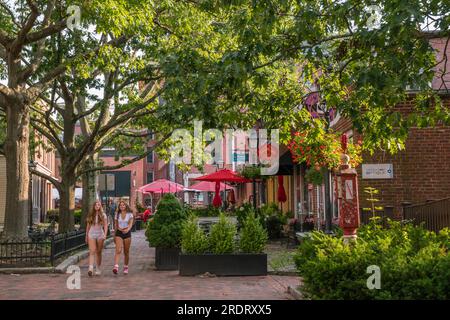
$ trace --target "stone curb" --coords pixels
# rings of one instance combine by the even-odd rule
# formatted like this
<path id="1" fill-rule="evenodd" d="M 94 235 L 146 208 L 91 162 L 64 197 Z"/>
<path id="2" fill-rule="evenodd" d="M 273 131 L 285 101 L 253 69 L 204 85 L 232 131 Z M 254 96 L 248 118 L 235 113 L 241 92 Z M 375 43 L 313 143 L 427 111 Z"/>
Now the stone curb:
<path id="1" fill-rule="evenodd" d="M 291 286 L 288 286 L 287 289 L 288 294 L 289 294 L 296 300 L 304 300 L 303 296 L 302 295 L 297 289 Z"/>
<path id="2" fill-rule="evenodd" d="M 69 257 L 62 262 L 57 266 L 54 268 L 54 272 L 59 273 L 66 273 L 67 268 L 72 265 L 75 265 L 80 261 L 84 259 L 89 256 L 89 251 L 90 250 L 86 249 L 82 251 Z M 105 248 L 108 244 L 109 244 L 114 241 L 114 237 L 109 237 L 111 238 L 106 239 L 104 243 Z"/>
<path id="3" fill-rule="evenodd" d="M 268 270 L 268 275 L 287 276 L 298 276 L 298 272 L 296 271 L 280 271 L 270 270 L 269 272 Z"/>
<path id="4" fill-rule="evenodd" d="M 8 274 L 12 275 L 25 274 L 39 274 L 39 273 L 43 274 L 54 273 L 55 271 L 55 267 L 30 267 L 26 268 L 0 268 L 0 274 Z"/>

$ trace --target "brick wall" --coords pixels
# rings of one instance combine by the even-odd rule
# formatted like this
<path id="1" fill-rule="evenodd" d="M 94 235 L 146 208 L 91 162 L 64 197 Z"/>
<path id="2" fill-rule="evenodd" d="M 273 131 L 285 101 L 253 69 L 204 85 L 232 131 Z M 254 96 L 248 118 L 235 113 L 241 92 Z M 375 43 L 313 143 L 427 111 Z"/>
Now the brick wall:
<path id="1" fill-rule="evenodd" d="M 362 179 L 361 172 L 361 166 L 358 166 L 360 202 L 361 207 L 369 207 L 366 194 L 362 191 L 369 186 L 380 190 L 378 197 L 381 206 L 394 206 L 394 214 L 401 215 L 401 202 L 407 202 L 418 203 L 450 196 L 450 127 L 438 126 L 437 127 L 420 129 L 411 127 L 404 150 L 392 155 L 387 152 L 377 151 L 372 155 L 368 153 L 363 153 L 363 163 L 368 164 L 393 163 L 394 179 Z M 342 132 L 352 129 L 352 123 L 347 119 L 340 119 L 333 128 Z M 409 100 L 395 108 L 405 114 L 410 113 L 413 102 Z M 444 104 L 450 107 L 450 97 L 443 97 Z M 362 137 L 354 131 L 354 141 Z"/>
<path id="2" fill-rule="evenodd" d="M 450 127 L 438 127 L 440 128 L 412 129 L 406 142 L 406 149 L 392 156 L 388 152 L 377 151 L 373 155 L 363 154 L 363 163 L 393 163 L 393 179 L 372 180 L 362 179 L 361 174 L 361 165 L 357 170 L 359 175 L 360 191 L 360 198 L 361 206 L 368 206 L 363 189 L 369 186 L 379 189 L 381 194 L 377 197 L 381 200 L 380 205 L 393 205 L 395 214 L 400 214 L 401 210 L 401 202 L 406 201 L 414 203 L 424 202 L 428 200 L 438 199 L 450 196 Z"/>

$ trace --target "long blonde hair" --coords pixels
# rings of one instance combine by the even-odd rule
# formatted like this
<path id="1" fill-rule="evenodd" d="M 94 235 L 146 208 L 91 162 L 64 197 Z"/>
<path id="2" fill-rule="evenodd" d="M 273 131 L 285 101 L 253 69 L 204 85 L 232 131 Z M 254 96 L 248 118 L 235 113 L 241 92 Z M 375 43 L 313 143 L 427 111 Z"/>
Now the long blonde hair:
<path id="1" fill-rule="evenodd" d="M 92 207 L 87 216 L 86 220 L 87 224 L 94 225 L 96 221 L 95 217 L 98 215 L 98 221 L 97 219 L 98 224 L 103 225 L 104 221 L 104 213 L 103 208 L 100 201 L 95 201 Z M 99 214 L 97 214 L 97 212 L 95 209 L 95 207 L 98 202 L 100 205 Z"/>

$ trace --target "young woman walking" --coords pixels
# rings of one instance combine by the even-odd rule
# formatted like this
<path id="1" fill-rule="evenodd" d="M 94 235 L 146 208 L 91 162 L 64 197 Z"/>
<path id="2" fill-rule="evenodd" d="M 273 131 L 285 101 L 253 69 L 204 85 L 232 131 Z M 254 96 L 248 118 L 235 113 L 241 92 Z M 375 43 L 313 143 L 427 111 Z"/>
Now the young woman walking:
<path id="1" fill-rule="evenodd" d="M 96 259 L 96 267 L 95 274 L 100 276 L 101 272 L 102 254 L 104 241 L 106 238 L 108 228 L 108 224 L 107 217 L 103 210 L 101 203 L 97 200 L 88 214 L 86 221 L 87 222 L 86 235 L 86 241 L 89 247 L 89 264 L 88 275 L 93 277 L 94 273 L 94 262 Z"/>
<path id="2" fill-rule="evenodd" d="M 117 210 L 115 217 L 115 241 L 116 249 L 115 253 L 113 273 L 117 275 L 119 268 L 119 264 L 120 256 L 123 249 L 124 257 L 124 262 L 123 273 L 128 275 L 129 253 L 131 242 L 131 231 L 133 224 L 134 216 L 129 207 L 125 201 L 120 201 L 118 205 Z"/>

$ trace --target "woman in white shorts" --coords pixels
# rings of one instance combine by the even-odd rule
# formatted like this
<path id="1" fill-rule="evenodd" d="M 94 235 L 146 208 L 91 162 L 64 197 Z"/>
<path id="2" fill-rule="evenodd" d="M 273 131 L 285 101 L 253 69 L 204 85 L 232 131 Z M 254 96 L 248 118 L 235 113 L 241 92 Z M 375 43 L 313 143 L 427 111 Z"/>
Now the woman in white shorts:
<path id="1" fill-rule="evenodd" d="M 107 217 L 103 210 L 101 203 L 98 201 L 96 201 L 88 215 L 86 220 L 87 224 L 86 233 L 86 241 L 89 247 L 89 266 L 88 275 L 93 277 L 94 271 L 94 262 L 96 257 L 96 270 L 95 274 L 100 276 L 101 272 L 100 268 L 102 260 L 102 251 L 105 238 L 106 239 L 108 224 Z"/>

